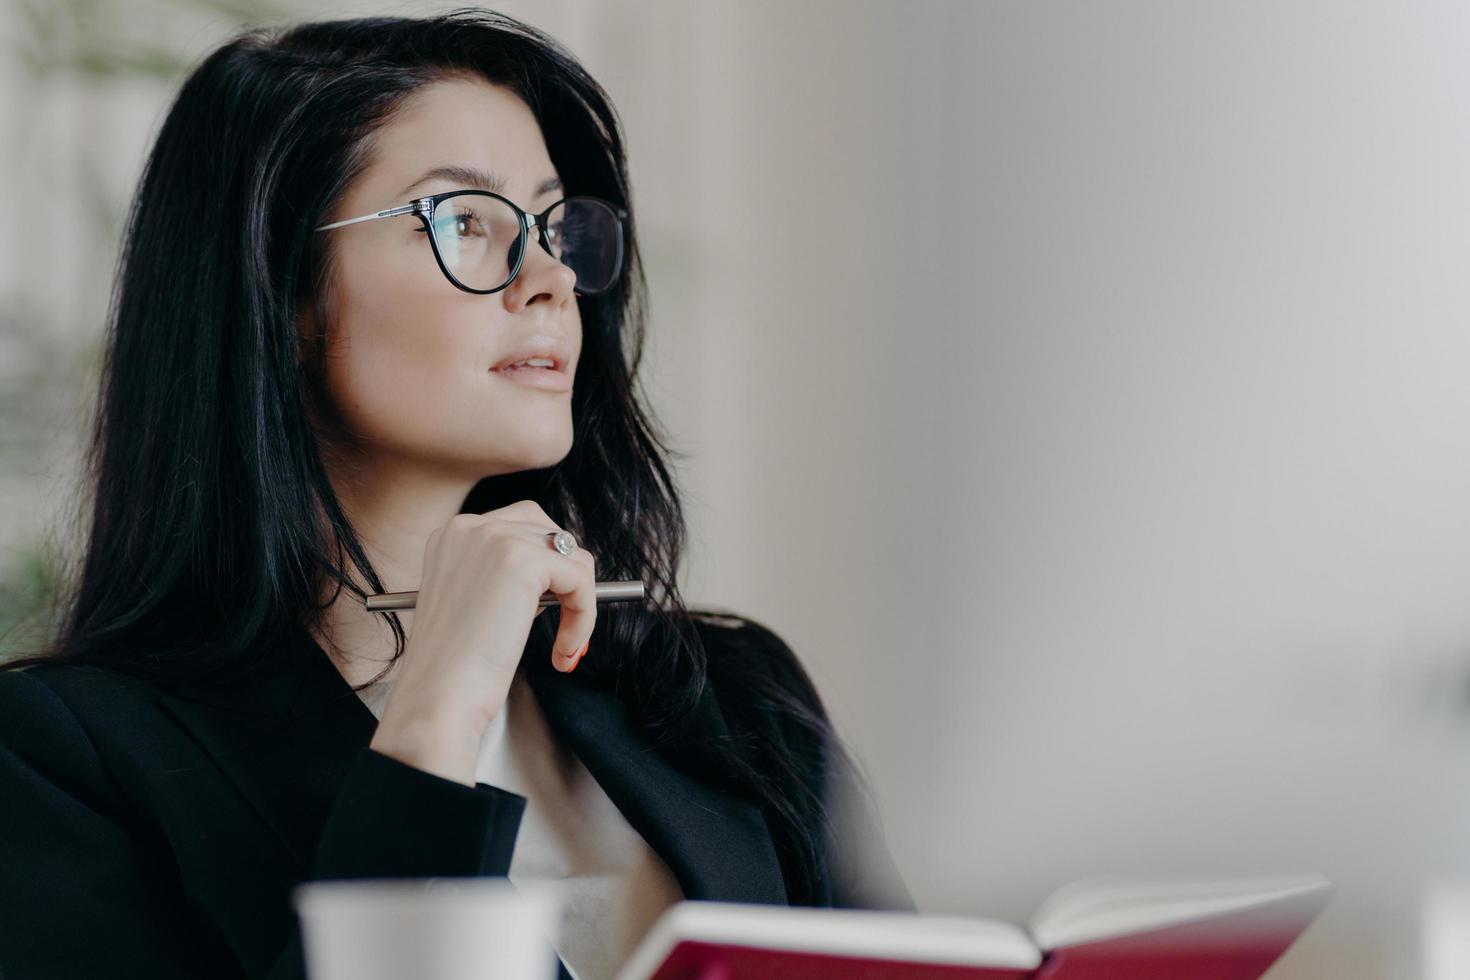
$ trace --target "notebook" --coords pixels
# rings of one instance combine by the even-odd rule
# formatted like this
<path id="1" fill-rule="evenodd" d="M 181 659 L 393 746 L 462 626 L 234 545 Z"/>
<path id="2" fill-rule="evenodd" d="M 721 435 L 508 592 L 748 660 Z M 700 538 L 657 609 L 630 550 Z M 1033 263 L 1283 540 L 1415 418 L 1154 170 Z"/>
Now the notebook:
<path id="1" fill-rule="evenodd" d="M 660 916 L 619 973 L 617 980 L 1022 980 L 1256 980 L 1277 960 L 1328 903 L 1333 886 L 1319 874 L 1212 878 L 1106 876 L 1076 881 L 1052 893 L 1026 925 L 966 915 L 782 906 L 690 900 L 675 903 Z"/>

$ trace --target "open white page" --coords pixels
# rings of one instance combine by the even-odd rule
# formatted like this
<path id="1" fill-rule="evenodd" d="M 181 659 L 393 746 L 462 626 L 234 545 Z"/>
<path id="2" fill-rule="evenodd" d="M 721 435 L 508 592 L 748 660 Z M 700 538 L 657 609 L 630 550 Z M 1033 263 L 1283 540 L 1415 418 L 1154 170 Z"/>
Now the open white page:
<path id="1" fill-rule="evenodd" d="M 835 909 L 685 900 L 670 907 L 656 922 L 618 976 L 618 980 L 640 980 L 650 974 L 679 942 L 689 940 L 709 943 L 870 958 L 1029 969 L 1040 965 L 1042 955 L 1022 928 L 1009 923 L 964 916 L 858 909 Z"/>
<path id="2" fill-rule="evenodd" d="M 1243 910 L 1317 896 L 1324 905 L 1332 886 L 1319 874 L 1290 875 L 1222 878 L 1150 877 L 1108 876 L 1081 880 L 1064 886 L 1047 899 L 1032 919 L 1031 934 L 1040 950 L 1049 950 L 1143 932 L 1224 915 Z"/>

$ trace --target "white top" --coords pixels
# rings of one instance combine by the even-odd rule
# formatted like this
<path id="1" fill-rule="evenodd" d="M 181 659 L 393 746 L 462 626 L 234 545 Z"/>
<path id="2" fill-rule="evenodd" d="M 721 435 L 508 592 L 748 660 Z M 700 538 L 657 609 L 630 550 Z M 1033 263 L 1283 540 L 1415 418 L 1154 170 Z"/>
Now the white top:
<path id="1" fill-rule="evenodd" d="M 519 794 L 527 799 L 507 876 L 518 889 L 550 889 L 559 899 L 565 912 L 558 936 L 548 937 L 575 980 L 611 980 L 655 921 L 669 905 L 685 898 L 679 884 L 665 863 L 628 822 L 577 757 L 556 741 L 522 672 L 518 672 L 509 690 L 507 703 L 484 734 L 477 763 L 476 780 Z M 357 693 L 380 720 L 397 670 Z"/>

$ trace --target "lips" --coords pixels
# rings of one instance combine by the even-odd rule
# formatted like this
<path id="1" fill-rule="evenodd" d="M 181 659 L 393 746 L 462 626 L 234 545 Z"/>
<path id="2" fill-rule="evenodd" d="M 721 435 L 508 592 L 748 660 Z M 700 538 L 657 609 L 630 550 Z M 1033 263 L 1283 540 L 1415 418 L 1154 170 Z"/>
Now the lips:
<path id="1" fill-rule="evenodd" d="M 527 355 L 529 356 L 508 358 L 495 366 L 491 370 L 496 371 L 534 369 L 562 371 L 562 363 L 556 358 L 543 355 Z M 543 363 L 548 360 L 552 361 L 550 365 Z M 527 364 L 522 362 L 536 362 Z"/>
<path id="2" fill-rule="evenodd" d="M 523 386 L 557 392 L 566 392 L 572 389 L 572 379 L 564 372 L 544 367 L 510 367 L 495 368 L 490 372 L 510 382 Z"/>
<path id="3" fill-rule="evenodd" d="M 559 370 L 551 358 L 528 358 L 521 361 L 508 364 L 492 369 L 501 372 L 517 370 Z"/>
<path id="4" fill-rule="evenodd" d="M 564 373 L 570 354 L 569 350 L 560 344 L 549 339 L 542 339 L 523 345 L 496 363 L 490 370 L 499 371 L 519 362 L 534 359 L 550 359 L 554 364 L 548 369 Z M 545 366 L 541 364 L 540 369 L 546 370 Z"/>

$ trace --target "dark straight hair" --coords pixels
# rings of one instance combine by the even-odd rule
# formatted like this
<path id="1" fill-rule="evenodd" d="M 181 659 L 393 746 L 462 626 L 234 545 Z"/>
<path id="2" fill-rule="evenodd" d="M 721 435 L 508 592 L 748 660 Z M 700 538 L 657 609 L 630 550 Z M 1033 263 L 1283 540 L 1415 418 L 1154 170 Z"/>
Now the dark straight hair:
<path id="1" fill-rule="evenodd" d="M 597 556 L 599 578 L 645 581 L 650 602 L 601 606 L 594 649 L 575 677 L 614 690 L 652 741 L 713 782 L 760 804 L 773 833 L 792 904 L 815 904 L 826 891 L 833 779 L 856 773 L 805 670 L 777 635 L 746 617 L 687 609 L 675 581 L 687 530 L 665 455 L 673 456 L 634 387 L 643 349 L 646 289 L 640 266 L 620 123 L 606 93 L 556 40 L 492 10 L 464 9 L 425 19 L 377 17 L 245 31 L 207 56 L 184 81 L 151 149 L 129 214 L 109 314 L 99 393 L 85 460 L 84 551 L 56 601 L 54 637 L 43 651 L 2 665 L 11 669 L 56 662 L 104 665 L 164 684 L 239 682 L 270 661 L 292 630 L 321 622 L 327 592 L 365 594 L 348 576 L 349 563 L 377 593 L 385 590 L 326 479 L 310 409 L 324 407 L 320 369 L 330 321 L 331 236 L 311 235 L 369 160 L 372 136 L 411 92 L 437 79 L 470 76 L 508 87 L 532 109 L 567 194 L 594 194 L 627 210 L 624 269 L 614 289 L 578 298 L 584 342 L 573 396 L 574 446 L 555 467 L 485 478 L 468 494 L 461 512 L 478 513 L 531 498 Z M 706 684 L 716 689 L 733 733 L 721 739 L 692 723 Z M 549 651 L 556 627 L 555 609 L 536 618 L 529 647 Z M 399 657 L 406 638 L 397 615 L 389 615 Z"/>

